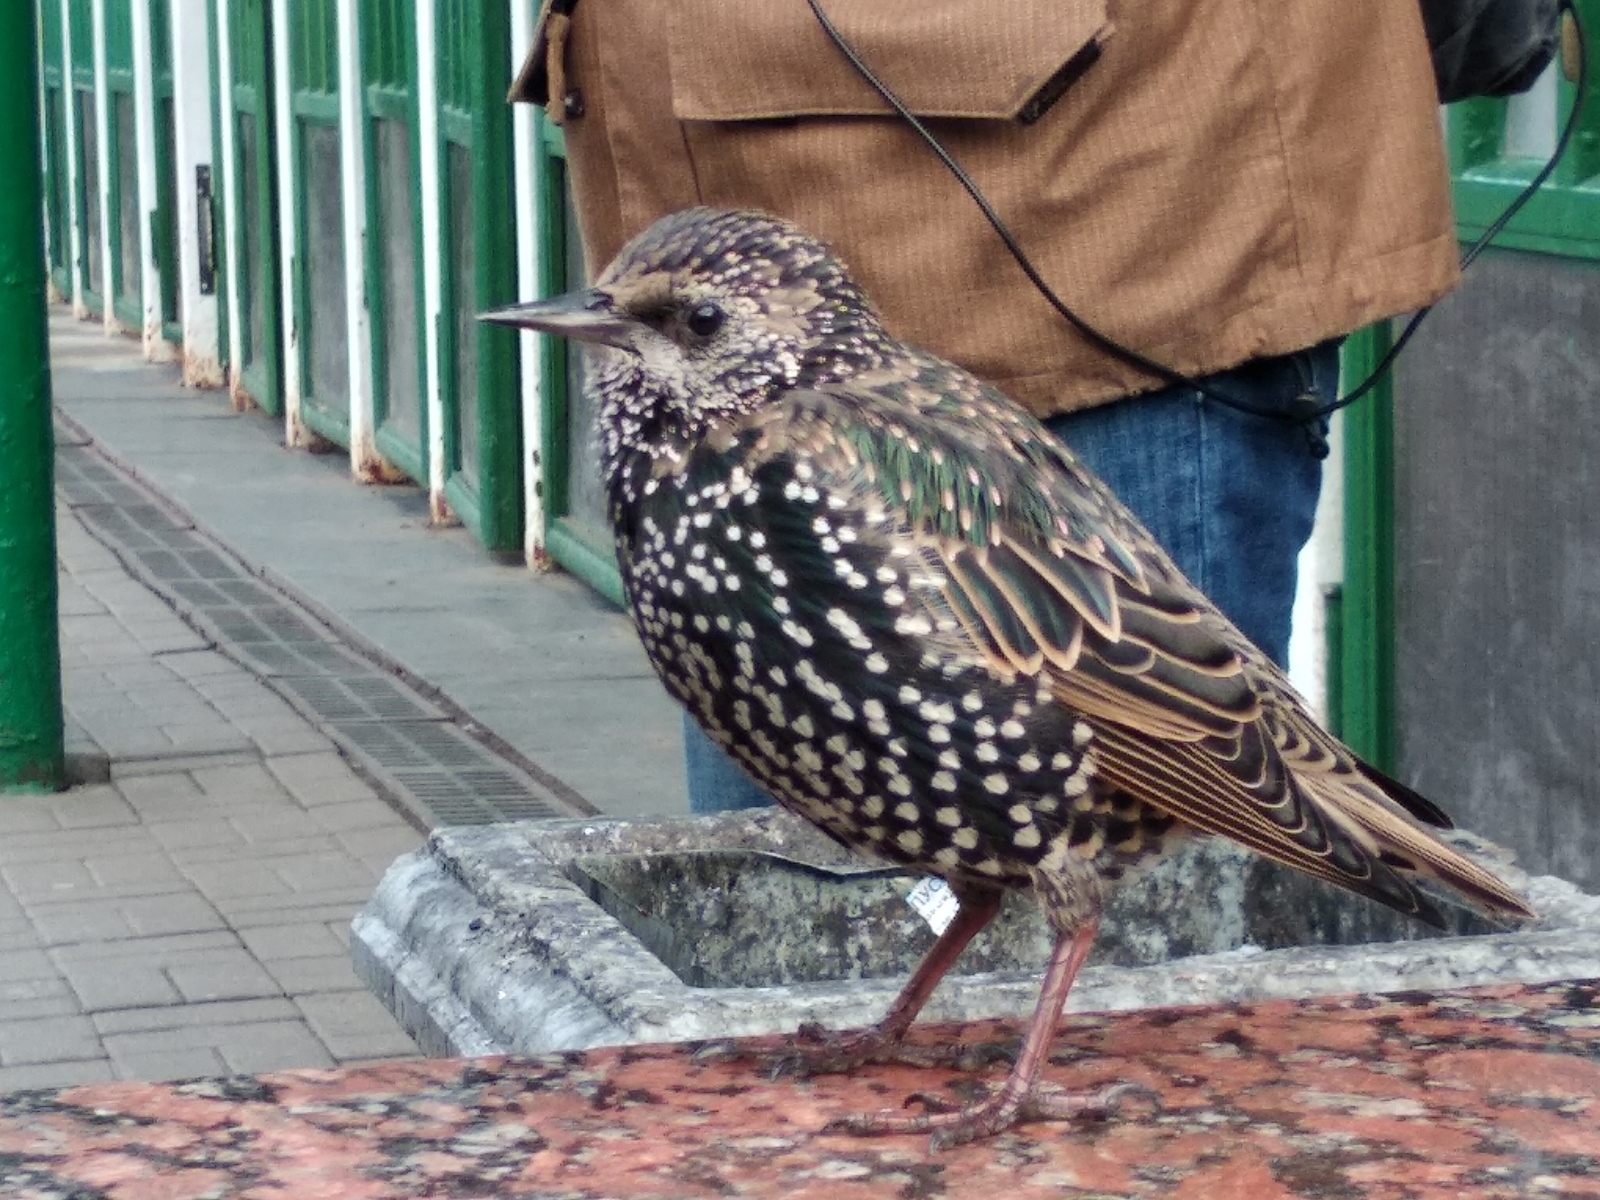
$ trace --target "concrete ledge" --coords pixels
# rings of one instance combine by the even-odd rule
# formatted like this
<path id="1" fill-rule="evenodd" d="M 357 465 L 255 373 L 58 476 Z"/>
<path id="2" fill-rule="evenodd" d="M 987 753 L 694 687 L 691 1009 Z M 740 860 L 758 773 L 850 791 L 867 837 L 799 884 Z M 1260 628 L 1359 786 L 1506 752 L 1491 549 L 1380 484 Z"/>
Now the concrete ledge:
<path id="1" fill-rule="evenodd" d="M 897 975 L 759 987 L 690 987 L 575 882 L 573 865 L 585 858 L 658 854 L 709 847 L 744 850 L 846 872 L 863 868 L 784 813 L 770 812 L 647 822 L 547 821 L 439 831 L 422 851 L 397 861 L 352 927 L 355 969 L 430 1056 L 496 1053 L 533 1054 L 598 1046 L 733 1037 L 790 1031 L 804 1020 L 838 1028 L 864 1025 L 879 1017 L 903 980 Z M 1543 914 L 1538 924 L 1523 931 L 1386 943 L 1263 950 L 1251 945 L 1139 967 L 1105 965 L 1087 967 L 1071 999 L 1073 1011 L 1107 1011 L 1331 994 L 1445 988 L 1600 976 L 1600 900 L 1551 877 L 1532 878 L 1498 862 L 1494 864 Z M 1036 999 L 1037 974 L 1019 969 L 948 978 L 928 1007 L 928 1021 L 965 1021 L 1026 1015 Z M 1180 919 L 1157 879 L 1157 909 L 1129 920 Z M 1196 864 L 1179 862 L 1170 871 L 1194 871 Z M 1203 906 L 1204 894 L 1197 891 L 1189 907 Z"/>

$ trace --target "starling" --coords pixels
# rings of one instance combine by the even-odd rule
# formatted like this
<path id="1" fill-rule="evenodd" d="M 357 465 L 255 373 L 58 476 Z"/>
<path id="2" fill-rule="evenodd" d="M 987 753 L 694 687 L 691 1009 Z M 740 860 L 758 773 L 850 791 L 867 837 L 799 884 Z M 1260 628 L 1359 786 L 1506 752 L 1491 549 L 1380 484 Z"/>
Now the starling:
<path id="1" fill-rule="evenodd" d="M 993 1133 L 1026 1119 L 1061 1118 L 1111 1105 L 1118 1091 L 1069 1096 L 1040 1085 L 1039 1072 L 1070 985 L 1091 946 L 1108 887 L 1194 835 L 1224 836 L 1268 858 L 1437 924 L 1440 916 L 1414 880 L 1442 883 L 1482 911 L 1511 918 L 1533 915 L 1503 883 L 1423 830 L 1450 824 L 1439 808 L 1365 764 L 1317 725 L 1282 674 L 1179 571 L 1133 515 L 1031 415 L 963 369 L 894 338 L 836 256 L 794 225 L 757 213 L 696 208 L 666 216 L 636 237 L 588 290 L 486 314 L 486 318 L 611 348 L 596 361 L 601 447 L 618 563 L 632 616 L 654 670 L 691 715 L 779 802 L 848 847 L 947 879 L 962 907 L 877 1027 L 824 1039 L 809 1064 L 835 1070 L 878 1058 L 899 1041 L 947 968 L 1014 888 L 1034 893 L 1057 939 L 1018 1059 L 1003 1085 L 967 1109 L 849 1118 L 842 1126 L 858 1132 L 932 1131 L 943 1145 Z"/>

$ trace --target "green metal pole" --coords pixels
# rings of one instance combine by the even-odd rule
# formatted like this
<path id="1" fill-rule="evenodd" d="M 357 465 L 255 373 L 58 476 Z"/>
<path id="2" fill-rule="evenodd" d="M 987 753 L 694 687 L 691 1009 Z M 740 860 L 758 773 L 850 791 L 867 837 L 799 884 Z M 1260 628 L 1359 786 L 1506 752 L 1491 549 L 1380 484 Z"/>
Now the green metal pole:
<path id="1" fill-rule="evenodd" d="M 0 189 L 0 791 L 54 790 L 62 786 L 64 766 L 60 657 L 58 634 L 51 414 L 38 101 L 36 4 L 30 0 L 0 1 L 0 180 L 6 181 Z"/>

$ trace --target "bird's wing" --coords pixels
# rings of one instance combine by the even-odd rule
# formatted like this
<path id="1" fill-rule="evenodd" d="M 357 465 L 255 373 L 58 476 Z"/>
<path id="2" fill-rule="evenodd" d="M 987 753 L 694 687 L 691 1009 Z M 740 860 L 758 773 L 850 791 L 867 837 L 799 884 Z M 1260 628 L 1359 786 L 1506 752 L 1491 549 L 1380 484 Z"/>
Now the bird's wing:
<path id="1" fill-rule="evenodd" d="M 1138 521 L 1040 425 L 998 393 L 934 358 L 914 369 L 791 395 L 711 439 L 725 450 L 736 442 L 746 463 L 799 462 L 819 493 L 911 546 L 938 584 L 929 617 L 930 634 L 982 658 L 1000 678 L 1035 677 L 1095 726 L 1098 776 L 1202 832 L 1228 837 L 1271 859 L 1430 920 L 1438 916 L 1406 878 L 1413 873 L 1439 880 L 1487 911 L 1525 917 L 1527 907 L 1494 876 L 1445 846 L 1407 817 L 1447 825 L 1445 814 L 1407 789 L 1391 786 L 1317 725 L 1280 671 L 1257 650 L 1185 579 Z"/>

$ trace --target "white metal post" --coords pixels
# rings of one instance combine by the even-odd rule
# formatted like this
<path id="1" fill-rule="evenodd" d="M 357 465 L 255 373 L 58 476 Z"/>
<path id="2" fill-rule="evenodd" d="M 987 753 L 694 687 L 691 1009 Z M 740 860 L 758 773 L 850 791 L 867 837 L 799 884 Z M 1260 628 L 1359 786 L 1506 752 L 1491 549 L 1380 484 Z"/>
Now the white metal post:
<path id="1" fill-rule="evenodd" d="M 92 25 L 95 92 L 95 134 L 97 149 L 101 259 L 102 324 L 109 335 L 121 329 L 115 318 L 115 282 L 119 267 L 113 260 L 111 228 L 120 215 L 112 209 L 111 201 L 113 172 L 109 168 L 107 150 L 110 145 L 108 77 L 107 69 L 104 0 L 92 0 Z"/>
<path id="2" fill-rule="evenodd" d="M 439 332 L 442 311 L 440 182 L 439 121 L 434 5 L 426 0 L 416 5 L 419 164 L 424 292 L 425 336 L 427 375 L 425 383 L 428 420 L 428 486 L 431 518 L 437 523 L 450 519 L 443 493 L 446 472 L 441 351 Z"/>
<path id="3" fill-rule="evenodd" d="M 138 192 L 137 201 L 141 271 L 141 334 L 145 357 L 154 361 L 168 361 L 174 357 L 174 349 L 163 336 L 162 283 L 160 265 L 157 259 L 153 222 L 159 209 L 150 0 L 131 0 L 132 42 Z"/>
<path id="4" fill-rule="evenodd" d="M 544 464 L 542 455 L 543 399 L 542 359 L 538 334 L 524 330 L 519 337 L 523 445 L 524 513 L 524 552 L 530 567 L 545 564 Z M 519 299 L 536 299 L 540 289 L 538 188 L 536 178 L 537 132 L 534 108 L 524 103 L 513 107 L 514 199 L 517 233 Z M 532 40 L 537 7 L 530 0 L 511 0 L 511 69 L 514 77 Z"/>
<path id="5" fill-rule="evenodd" d="M 206 0 L 169 0 L 171 26 L 169 36 L 174 68 L 175 160 L 173 164 L 179 240 L 177 268 L 181 299 L 183 384 L 195 387 L 218 387 L 224 382 L 220 351 L 214 260 L 211 294 L 202 294 L 201 263 L 204 252 L 214 256 L 223 236 L 211 223 L 220 216 L 213 207 L 205 216 L 205 227 L 212 230 L 213 246 L 201 246 L 202 215 L 199 205 L 199 174 L 203 168 L 216 180 L 213 160 L 212 97 Z"/>
<path id="6" fill-rule="evenodd" d="M 243 358 L 238 351 L 243 335 L 242 330 L 245 248 L 248 223 L 242 211 L 242 200 L 236 164 L 236 125 L 232 115 L 231 91 L 234 69 L 231 59 L 230 0 L 215 0 L 215 31 L 218 65 L 217 86 L 221 119 L 219 145 L 224 198 L 220 238 L 226 249 L 225 302 L 233 350 L 228 375 L 234 408 L 241 410 L 246 407 L 242 376 Z"/>
<path id="7" fill-rule="evenodd" d="M 338 0 L 340 138 L 342 177 L 342 213 L 346 284 L 348 341 L 350 457 L 352 473 L 359 481 L 384 482 L 400 478 L 382 459 L 375 444 L 375 408 L 371 348 L 371 312 L 367 296 L 365 252 L 367 237 L 365 164 L 363 129 L 365 118 L 360 49 L 358 0 Z"/>
<path id="8" fill-rule="evenodd" d="M 313 437 L 301 417 L 302 385 L 300 366 L 301 333 L 295 301 L 295 263 L 299 251 L 297 235 L 297 176 L 295 120 L 292 110 L 290 58 L 290 0 L 272 0 L 272 16 L 275 44 L 273 64 L 275 158 L 278 170 L 278 223 L 280 250 L 280 320 L 283 325 L 281 369 L 286 443 L 290 446 L 307 446 Z"/>
<path id="9" fill-rule="evenodd" d="M 69 250 L 69 300 L 75 317 L 82 320 L 87 315 L 84 302 L 81 266 L 85 252 L 84 233 L 80 225 L 78 199 L 80 191 L 77 121 L 77 100 L 72 71 L 72 43 L 69 0 L 59 0 L 62 41 L 62 56 L 63 100 L 66 106 L 65 123 L 66 194 L 68 198 Z"/>

